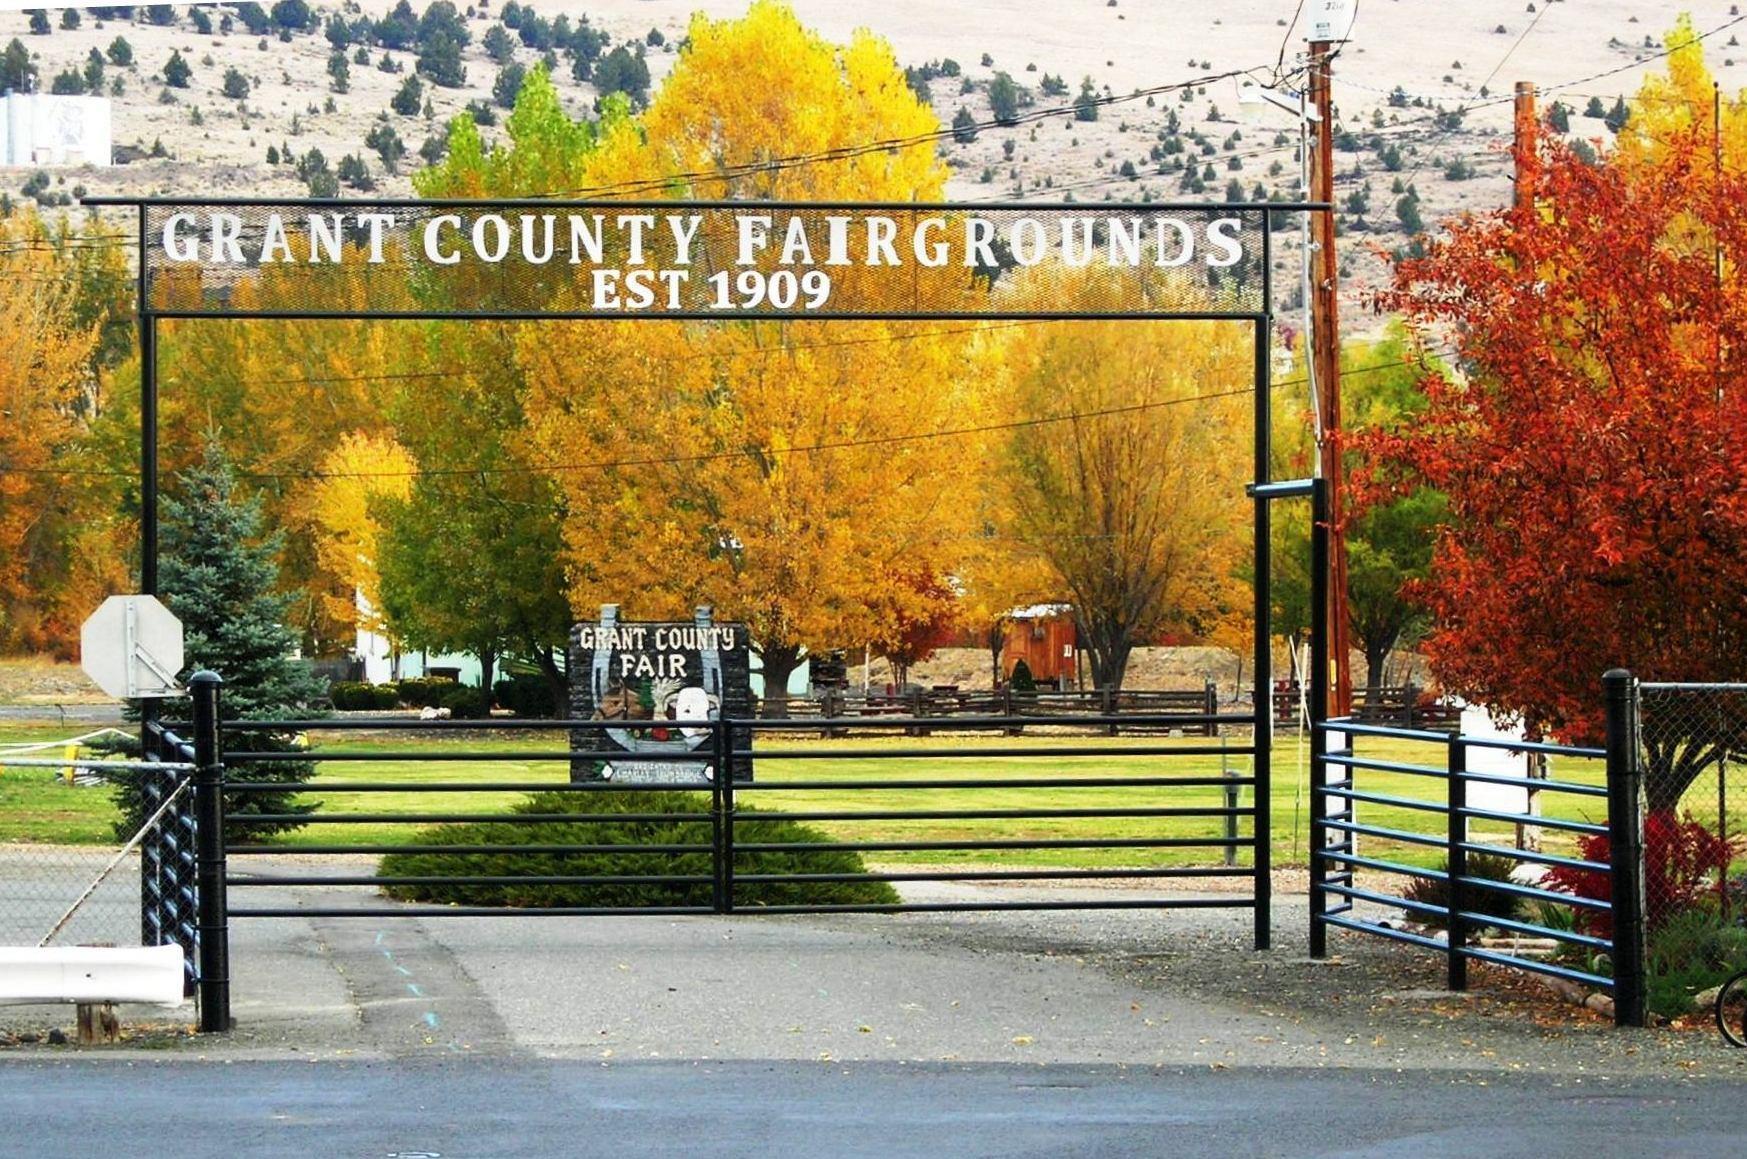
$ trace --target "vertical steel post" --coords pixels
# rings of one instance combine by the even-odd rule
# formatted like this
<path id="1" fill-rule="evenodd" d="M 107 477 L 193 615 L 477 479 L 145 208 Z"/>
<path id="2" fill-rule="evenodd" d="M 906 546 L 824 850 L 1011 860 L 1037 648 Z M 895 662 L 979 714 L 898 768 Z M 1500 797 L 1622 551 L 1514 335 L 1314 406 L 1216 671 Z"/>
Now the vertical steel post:
<path id="1" fill-rule="evenodd" d="M 1466 762 L 1465 741 L 1458 732 L 1449 737 L 1446 762 L 1447 784 L 1447 849 L 1446 866 L 1448 874 L 1446 895 L 1447 909 L 1447 987 L 1453 991 L 1465 991 L 1468 985 L 1467 968 L 1468 960 L 1465 953 L 1466 926 L 1460 915 L 1468 906 L 1463 879 L 1467 872 L 1465 843 L 1467 839 Z"/>
<path id="2" fill-rule="evenodd" d="M 726 872 L 728 854 L 726 829 L 728 822 L 725 807 L 725 788 L 731 777 L 729 753 L 731 748 L 729 720 L 725 715 L 719 715 L 712 725 L 713 770 L 711 800 L 712 840 L 712 905 L 715 913 L 727 913 L 730 907 L 728 878 Z"/>
<path id="3" fill-rule="evenodd" d="M 722 782 L 722 811 L 723 819 L 721 859 L 724 903 L 723 912 L 732 913 L 735 908 L 735 813 L 736 807 L 733 777 L 730 768 L 730 775 Z"/>
<path id="4" fill-rule="evenodd" d="M 1271 500 L 1258 490 L 1254 497 L 1255 568 L 1254 573 L 1254 788 L 1254 946 L 1259 951 L 1271 946 L 1271 770 L 1273 713 L 1271 663 Z M 1254 479 L 1258 489 L 1271 481 L 1271 372 L 1269 315 L 1265 312 L 1254 322 Z M 1264 240 L 1264 272 L 1270 263 L 1269 248 Z M 1264 239 L 1268 237 L 1268 216 L 1262 213 Z"/>
<path id="5" fill-rule="evenodd" d="M 140 503 L 140 593 L 155 596 L 158 592 L 158 403 L 156 323 L 148 298 L 146 206 L 140 205 L 138 220 L 138 241 L 137 318 L 140 359 Z"/>
<path id="6" fill-rule="evenodd" d="M 1612 898 L 1615 1025 L 1641 1027 L 1647 1022 L 1645 945 L 1646 941 L 1643 844 L 1642 768 L 1638 743 L 1638 686 L 1630 672 L 1616 668 L 1603 675 L 1606 712 L 1606 753 Z"/>
<path id="7" fill-rule="evenodd" d="M 1328 763 L 1324 758 L 1330 741 L 1326 726 L 1329 716 L 1329 685 L 1330 679 L 1328 586 L 1331 545 L 1327 480 L 1317 477 L 1312 484 L 1310 595 L 1309 727 L 1311 734 L 1310 759 L 1309 880 L 1309 956 L 1320 959 L 1327 956 L 1327 927 L 1324 917 L 1328 907 L 1327 880 Z"/>
<path id="8" fill-rule="evenodd" d="M 219 726 L 221 678 L 216 674 L 202 669 L 188 679 L 193 701 L 193 737 L 195 752 L 195 790 L 198 899 L 199 961 L 198 993 L 201 1033 L 224 1032 L 231 1028 L 223 790 L 224 774 Z"/>
<path id="9" fill-rule="evenodd" d="M 158 595 L 158 410 L 155 321 L 148 301 L 147 248 L 147 209 L 142 203 L 137 210 L 137 243 L 136 320 L 140 362 L 140 470 L 139 593 Z M 164 872 L 165 846 L 162 827 L 147 835 L 142 853 L 142 871 L 151 881 L 142 883 L 142 932 L 146 945 L 161 944 L 163 901 L 169 889 L 169 876 Z M 159 719 L 159 702 L 155 699 L 139 700 L 142 751 L 148 760 L 162 758 L 152 725 Z M 148 814 L 162 803 L 162 793 L 170 791 L 141 778 L 142 795 Z"/>

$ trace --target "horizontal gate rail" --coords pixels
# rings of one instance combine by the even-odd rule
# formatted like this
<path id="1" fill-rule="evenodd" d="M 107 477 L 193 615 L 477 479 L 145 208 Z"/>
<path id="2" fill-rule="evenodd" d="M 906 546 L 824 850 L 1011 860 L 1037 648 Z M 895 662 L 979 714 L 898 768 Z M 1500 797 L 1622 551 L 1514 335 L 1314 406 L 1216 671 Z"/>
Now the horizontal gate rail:
<path id="1" fill-rule="evenodd" d="M 227 754 L 227 764 L 264 766 L 313 760 L 324 772 L 313 784 L 293 787 L 258 775 L 227 778 L 224 791 L 240 800 L 290 792 L 316 794 L 327 802 L 313 815 L 283 809 L 248 815 L 256 824 L 420 829 L 409 841 L 383 839 L 237 842 L 226 852 L 251 861 L 233 866 L 226 881 L 251 893 L 252 904 L 230 909 L 238 917 L 330 916 L 338 917 L 764 913 L 885 913 L 999 910 L 1258 909 L 1264 854 L 1257 798 L 1268 782 L 1252 768 L 1261 749 L 1248 738 L 1164 740 L 1149 729 L 1203 725 L 1257 727 L 1253 715 L 1088 712 L 1024 718 L 1030 737 L 1017 742 L 1005 716 L 887 716 L 857 722 L 857 732 L 908 738 L 920 726 L 936 734 L 933 744 L 906 739 L 888 747 L 816 741 L 817 720 L 661 721 L 694 737 L 691 759 L 730 769 L 754 767 L 756 778 L 681 785 L 630 780 L 637 762 L 672 762 L 672 752 L 625 753 L 606 745 L 607 731 L 652 727 L 638 721 L 410 720 L 403 717 L 229 722 L 223 731 L 250 747 Z M 456 905 L 383 901 L 366 893 L 294 906 L 274 895 L 309 889 L 442 891 L 448 889 L 667 889 L 671 904 L 562 904 L 529 908 L 477 904 L 461 891 Z M 1122 885 L 1121 891 L 1048 895 L 902 895 L 895 903 L 826 892 L 858 883 L 923 887 Z M 578 811 L 513 812 L 499 807 L 395 810 L 396 795 L 429 793 L 467 800 L 482 794 L 566 794 Z M 457 825 L 576 826 L 574 840 L 522 845 L 483 832 L 454 843 L 422 837 L 427 827 Z M 375 872 L 349 863 L 306 873 L 262 861 L 289 853 L 327 858 L 409 854 L 427 859 L 410 872 Z M 703 826 L 697 840 L 640 844 L 588 840 L 590 831 L 619 823 L 660 824 Z M 429 783 L 340 774 L 348 767 L 396 760 L 458 771 Z M 676 792 L 693 793 L 697 806 L 677 812 L 637 808 L 636 799 L 600 795 Z M 808 866 L 792 858 L 824 850 L 885 859 L 863 867 Z M 533 857 L 525 874 L 446 859 L 517 854 Z M 316 737 L 319 747 L 266 752 L 250 739 L 264 735 Z M 823 826 L 831 841 L 798 840 L 768 828 L 774 823 Z M 374 749 L 384 736 L 436 736 L 451 742 L 430 751 L 399 744 Z M 624 778 L 569 780 L 585 762 L 611 762 Z M 1133 761 L 1134 773 L 1075 768 L 1081 761 Z M 562 763 L 565 779 L 541 780 L 528 766 Z M 382 801 L 380 809 L 335 803 L 349 793 Z M 598 858 L 569 872 L 559 859 L 572 855 Z M 1099 737 L 1040 731 L 1059 727 L 1099 730 Z M 572 742 L 544 747 L 534 738 L 553 733 Z M 1194 891 L 1223 881 L 1213 894 Z M 526 749 L 501 744 L 521 737 Z"/>
<path id="2" fill-rule="evenodd" d="M 443 732 L 608 731 L 626 727 L 625 721 L 524 718 L 437 719 L 427 720 L 403 716 L 381 717 L 348 716 L 267 721 L 223 721 L 221 731 L 226 734 L 271 732 L 288 733 L 366 731 L 416 731 Z M 1043 718 L 996 715 L 968 716 L 905 716 L 885 715 L 856 722 L 862 727 L 886 732 L 924 726 L 936 731 L 998 731 L 1021 723 L 1029 727 L 1117 727 L 1135 730 L 1202 725 L 1217 725 L 1248 729 L 1256 723 L 1254 715 L 1133 713 L 1066 713 Z M 818 733 L 821 723 L 816 719 L 760 718 L 728 722 L 735 727 L 755 726 L 759 732 Z M 674 727 L 714 728 L 717 721 L 666 721 Z M 1440 738 L 1447 734 L 1427 733 Z"/>

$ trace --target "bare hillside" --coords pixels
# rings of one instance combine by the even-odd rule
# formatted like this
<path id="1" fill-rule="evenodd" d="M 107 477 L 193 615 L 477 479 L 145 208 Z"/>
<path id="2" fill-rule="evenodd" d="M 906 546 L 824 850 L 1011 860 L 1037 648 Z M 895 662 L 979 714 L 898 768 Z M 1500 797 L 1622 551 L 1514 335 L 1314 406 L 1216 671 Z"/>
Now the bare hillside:
<path id="1" fill-rule="evenodd" d="M 331 168 L 353 155 L 369 175 L 341 192 L 405 195 L 422 145 L 470 103 L 490 107 L 499 69 L 484 46 L 503 4 L 463 7 L 470 42 L 461 55 L 464 78 L 456 88 L 425 83 L 417 111 L 396 114 L 389 106 L 415 65 L 412 52 L 349 47 L 346 92 L 336 91 L 322 19 L 381 17 L 391 6 L 372 1 L 316 8 L 316 25 L 283 38 L 220 25 L 234 7 L 210 7 L 211 34 L 197 33 L 190 9 L 177 6 L 173 26 L 150 24 L 142 6 L 131 20 L 97 20 L 88 9 L 76 29 L 63 28 L 56 9 L 47 35 L 32 35 L 25 13 L 0 13 L 0 44 L 17 36 L 34 56 L 42 89 L 124 37 L 134 53 L 131 66 L 104 65 L 101 90 L 115 95 L 115 141 L 137 159 L 116 168 L 56 171 L 48 193 L 95 192 L 303 195 L 309 186 L 290 161 L 318 148 Z M 1508 197 L 1509 90 L 1516 79 L 1562 88 L 1574 135 L 1606 143 L 1603 121 L 1582 115 L 1591 95 L 1607 104 L 1635 89 L 1676 12 L 1657 0 L 1370 0 L 1336 68 L 1343 140 L 1340 161 L 1349 334 L 1380 328 L 1369 302 L 1385 271 L 1379 254 L 1408 240 L 1396 206 L 1411 184 L 1424 220 L 1501 205 Z M 1037 107 L 1066 106 L 1087 80 L 1098 94 L 1115 97 L 1203 75 L 1247 68 L 1263 79 L 1292 66 L 1302 43 L 1287 31 L 1295 0 L 1061 0 L 855 3 L 850 0 L 794 0 L 799 16 L 829 38 L 844 39 L 863 24 L 888 39 L 902 64 L 955 61 L 957 73 L 928 81 L 930 99 L 945 124 L 963 107 L 979 121 L 990 118 L 989 81 L 1009 72 Z M 945 144 L 956 198 L 1109 199 L 1221 198 L 1231 191 L 1290 192 L 1298 175 L 1296 130 L 1285 113 L 1269 113 L 1259 125 L 1238 123 L 1236 82 L 1226 79 L 1191 91 L 1109 104 L 1094 122 L 1064 116 Z M 536 5 L 541 19 L 582 22 L 641 52 L 657 88 L 694 9 L 724 17 L 743 11 L 747 0 L 547 0 Z M 1729 88 L 1741 85 L 1747 54 L 1725 33 L 1707 43 L 1707 57 Z M 591 116 L 598 93 L 559 53 L 556 78 L 574 116 Z M 384 116 L 408 154 L 392 167 L 365 141 Z M 1733 6 L 1721 0 L 1694 0 L 1688 7 L 1701 31 L 1731 20 Z M 1295 246 L 1288 241 L 1279 254 L 1283 309 L 1297 302 Z M 162 71 L 174 50 L 192 69 L 185 89 L 166 85 Z M 511 33 L 514 62 L 526 66 L 542 54 Z M 16 194 L 32 172 L 0 170 L 0 184 Z M 232 70 L 248 85 L 245 97 L 224 95 Z"/>

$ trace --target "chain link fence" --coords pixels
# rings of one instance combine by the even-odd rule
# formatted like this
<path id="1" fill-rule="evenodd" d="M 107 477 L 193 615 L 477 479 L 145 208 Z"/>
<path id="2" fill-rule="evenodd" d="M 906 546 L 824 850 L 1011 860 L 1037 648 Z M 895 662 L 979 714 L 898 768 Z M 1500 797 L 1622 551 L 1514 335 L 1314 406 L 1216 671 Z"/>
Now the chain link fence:
<path id="1" fill-rule="evenodd" d="M 1651 1009 L 1671 1015 L 1736 970 L 1747 967 L 1747 792 L 1747 684 L 1644 684 L 1639 689 L 1638 748 L 1644 783 L 1644 889 L 1648 979 Z"/>
<path id="2" fill-rule="evenodd" d="M 0 747 L 0 946 L 128 946 L 176 943 L 190 951 L 196 939 L 193 812 L 188 770 L 179 762 L 90 759 L 89 736 L 59 742 Z M 146 822 L 128 827 L 117 791 L 124 782 L 137 785 Z"/>

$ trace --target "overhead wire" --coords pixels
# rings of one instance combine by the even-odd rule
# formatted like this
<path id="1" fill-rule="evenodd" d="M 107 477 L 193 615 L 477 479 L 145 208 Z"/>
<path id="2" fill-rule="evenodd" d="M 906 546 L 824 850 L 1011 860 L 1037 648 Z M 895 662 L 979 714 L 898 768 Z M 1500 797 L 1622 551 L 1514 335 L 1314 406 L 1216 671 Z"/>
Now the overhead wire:
<path id="1" fill-rule="evenodd" d="M 884 446 L 998 432 L 1145 412 L 1154 409 L 1256 394 L 1254 385 L 1241 388 L 1085 411 L 1061 413 L 995 423 L 799 445 L 788 447 L 731 450 L 574 463 L 532 464 L 503 467 L 414 468 L 400 471 L 330 471 L 310 470 L 263 472 L 237 471 L 239 477 L 254 480 L 299 480 L 442 477 L 471 477 L 485 475 L 569 474 L 589 471 L 697 463 L 739 458 L 755 453 L 766 456 L 815 453 L 875 446 Z M 0 474 L 134 478 L 138 472 L 53 467 L 21 468 L 0 464 Z M 1343 371 L 1344 376 L 1364 375 L 1411 365 L 1411 360 L 1397 358 Z M 1273 380 L 1271 388 L 1301 385 L 1307 378 Z M 1450 351 L 1435 346 L 1420 353 L 1440 358 Z"/>

